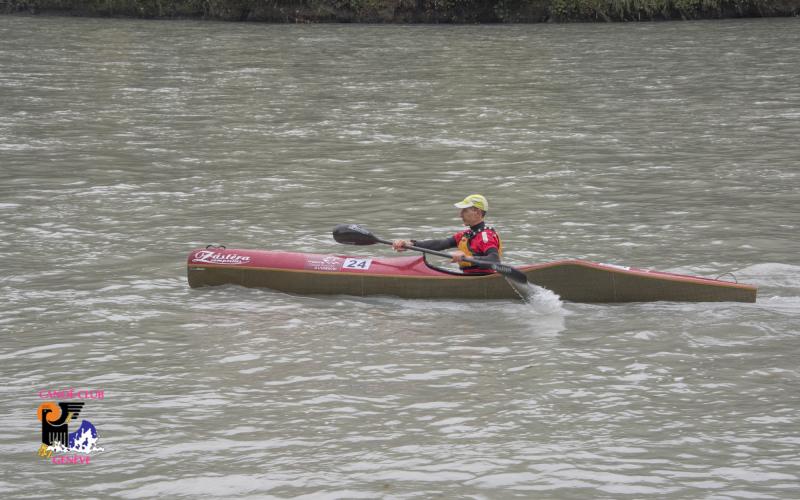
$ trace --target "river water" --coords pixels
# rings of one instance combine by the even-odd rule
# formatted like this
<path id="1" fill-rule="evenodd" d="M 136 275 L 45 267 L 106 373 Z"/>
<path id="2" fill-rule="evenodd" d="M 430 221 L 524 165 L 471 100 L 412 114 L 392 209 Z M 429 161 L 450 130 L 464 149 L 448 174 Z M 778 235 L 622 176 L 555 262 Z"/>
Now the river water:
<path id="1" fill-rule="evenodd" d="M 182 496 L 344 498 L 643 498 L 800 498 L 800 244 L 800 19 L 593 25 L 433 26 L 273 25 L 0 16 L 0 374 L 4 383 L 0 496 L 27 498 L 67 487 L 74 497 L 177 497 Z M 543 262 L 567 257 L 713 277 L 726 273 L 760 287 L 757 303 L 587 305 L 557 302 L 547 309 L 509 301 L 473 302 L 301 296 L 236 287 L 188 289 L 185 256 L 202 245 L 389 256 L 388 247 L 342 248 L 329 234 L 339 222 L 361 222 L 383 237 L 440 237 L 460 228 L 454 203 L 473 191 L 486 194 L 510 264 Z M 40 403 L 70 399 L 47 391 L 71 390 L 100 437 L 89 464 L 59 464 L 38 455 L 42 428 L 36 416 Z"/>

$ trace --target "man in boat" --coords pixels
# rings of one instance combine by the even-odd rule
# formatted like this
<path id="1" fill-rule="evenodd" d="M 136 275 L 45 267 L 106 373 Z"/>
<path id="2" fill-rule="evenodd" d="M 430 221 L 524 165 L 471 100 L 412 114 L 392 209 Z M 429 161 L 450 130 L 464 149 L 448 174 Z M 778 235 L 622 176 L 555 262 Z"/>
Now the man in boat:
<path id="1" fill-rule="evenodd" d="M 488 210 L 488 200 L 480 194 L 471 194 L 454 206 L 461 209 L 460 215 L 464 224 L 468 229 L 460 231 L 454 235 L 446 238 L 426 240 L 394 240 L 392 246 L 397 251 L 404 251 L 409 245 L 439 251 L 451 248 L 459 248 L 450 254 L 453 261 L 458 263 L 462 271 L 467 274 L 483 274 L 490 272 L 477 265 L 464 261 L 463 257 L 473 257 L 486 261 L 491 261 L 499 263 L 502 255 L 502 244 L 497 233 L 492 227 L 486 226 L 484 219 Z"/>

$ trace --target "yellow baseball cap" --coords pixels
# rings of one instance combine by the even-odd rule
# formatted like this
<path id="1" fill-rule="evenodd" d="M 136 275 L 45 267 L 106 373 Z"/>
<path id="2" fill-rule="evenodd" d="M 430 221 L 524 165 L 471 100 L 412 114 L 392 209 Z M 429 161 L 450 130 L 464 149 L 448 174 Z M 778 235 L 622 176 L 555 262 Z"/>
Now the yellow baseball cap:
<path id="1" fill-rule="evenodd" d="M 464 209 L 462 208 L 474 207 L 484 211 L 488 213 L 488 202 L 486 198 L 482 195 L 478 194 L 471 194 L 464 199 L 460 202 L 455 204 L 455 207 Z"/>

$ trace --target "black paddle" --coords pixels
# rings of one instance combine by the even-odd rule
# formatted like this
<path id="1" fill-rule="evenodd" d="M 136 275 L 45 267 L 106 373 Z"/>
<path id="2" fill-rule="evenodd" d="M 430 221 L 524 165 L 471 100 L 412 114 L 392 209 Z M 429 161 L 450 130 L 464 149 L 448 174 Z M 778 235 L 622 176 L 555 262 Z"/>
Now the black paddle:
<path id="1" fill-rule="evenodd" d="M 368 229 L 356 224 L 340 224 L 335 227 L 333 231 L 333 236 L 336 241 L 343 244 L 356 245 L 371 245 L 377 243 L 392 245 L 392 241 L 379 238 L 373 234 Z M 465 256 L 463 260 L 497 272 L 517 282 L 525 284 L 528 283 L 526 275 L 520 271 L 510 266 L 499 263 L 471 258 Z M 406 246 L 407 249 L 444 257 L 451 258 L 451 254 L 414 246 Z"/>

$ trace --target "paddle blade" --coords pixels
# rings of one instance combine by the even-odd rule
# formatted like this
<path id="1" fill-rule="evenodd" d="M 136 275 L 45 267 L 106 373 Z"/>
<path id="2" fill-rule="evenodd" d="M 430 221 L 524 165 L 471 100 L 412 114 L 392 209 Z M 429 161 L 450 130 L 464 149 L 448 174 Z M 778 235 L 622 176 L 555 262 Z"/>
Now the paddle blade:
<path id="1" fill-rule="evenodd" d="M 367 229 L 357 224 L 338 224 L 333 230 L 333 238 L 339 243 L 353 245 L 371 245 L 377 243 L 378 239 Z"/>

